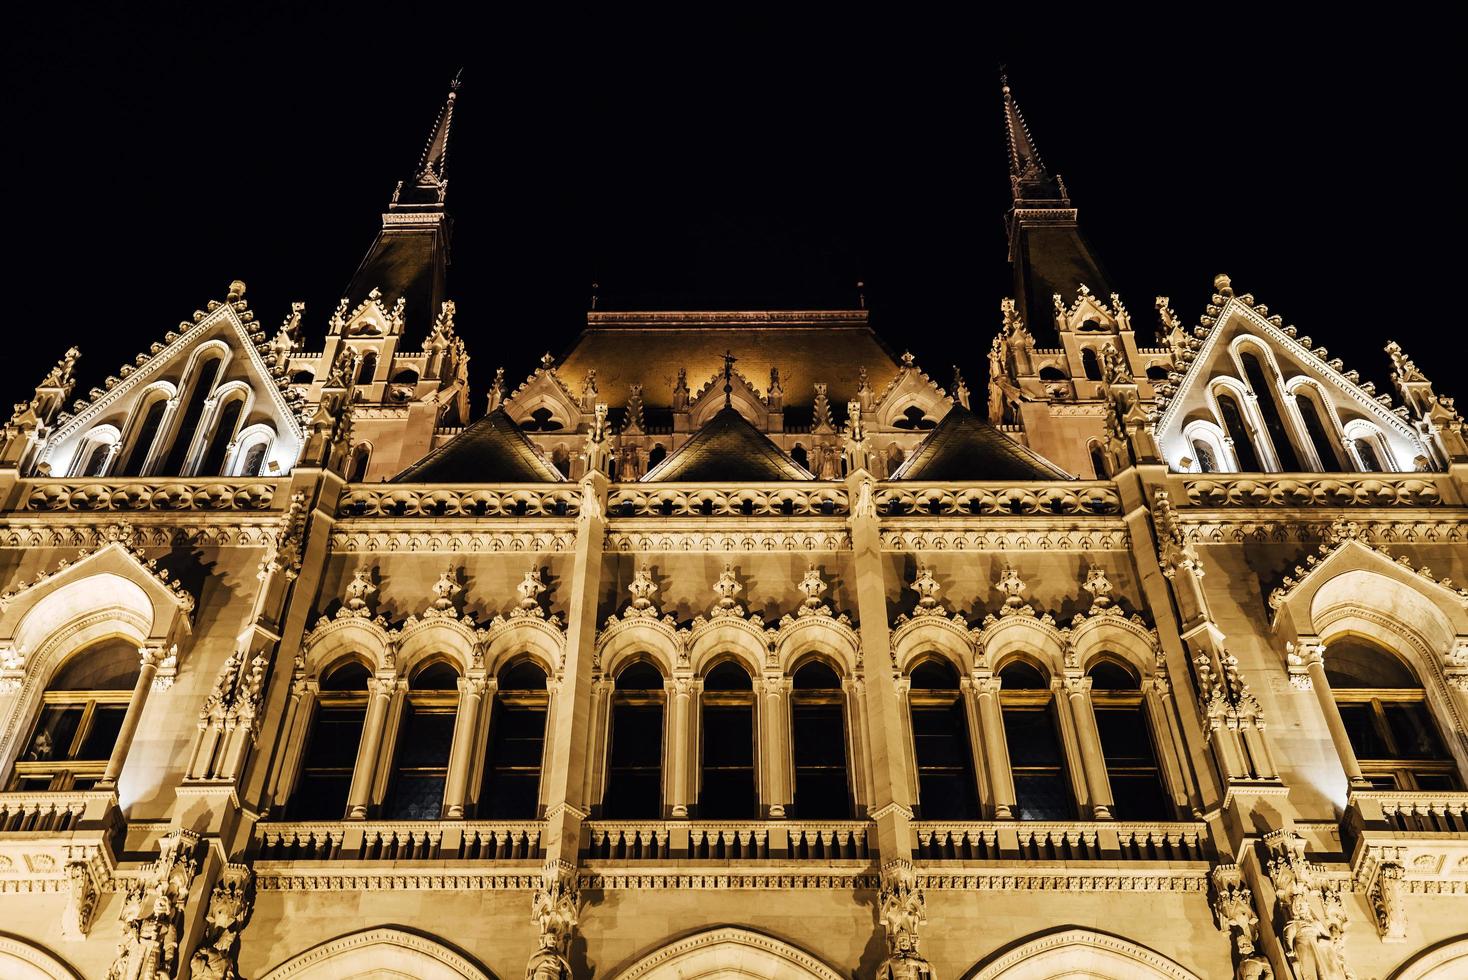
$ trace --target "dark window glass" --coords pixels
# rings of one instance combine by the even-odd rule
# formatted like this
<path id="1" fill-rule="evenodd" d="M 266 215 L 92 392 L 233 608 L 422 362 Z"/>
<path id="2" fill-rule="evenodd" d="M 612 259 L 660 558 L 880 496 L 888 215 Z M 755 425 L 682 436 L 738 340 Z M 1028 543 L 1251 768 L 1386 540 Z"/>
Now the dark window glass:
<path id="1" fill-rule="evenodd" d="M 354 448 L 348 474 L 348 482 L 364 482 L 370 460 L 371 450 L 367 445 L 361 444 Z"/>
<path id="2" fill-rule="evenodd" d="M 910 673 L 910 685 L 913 690 L 957 690 L 959 686 L 956 672 L 945 662 L 935 659 L 929 659 L 915 666 Z"/>
<path id="3" fill-rule="evenodd" d="M 223 471 L 223 466 L 228 448 L 234 438 L 244 403 L 242 398 L 232 398 L 219 414 L 214 432 L 203 460 L 197 472 L 201 475 L 220 475 Z"/>
<path id="4" fill-rule="evenodd" d="M 479 816 L 489 819 L 533 819 L 537 814 L 546 721 L 545 694 L 497 694 L 491 730 L 489 763 L 486 767 L 484 785 L 480 795 Z M 544 673 L 540 680 L 544 691 Z"/>
<path id="5" fill-rule="evenodd" d="M 1420 701 L 1399 703 L 1384 703 L 1383 709 L 1399 757 L 1410 759 L 1446 759 L 1450 758 L 1437 732 L 1425 703 Z"/>
<path id="6" fill-rule="evenodd" d="M 1094 474 L 1097 479 L 1106 479 L 1110 476 L 1104 452 L 1099 445 L 1092 443 L 1089 448 L 1089 454 Z"/>
<path id="7" fill-rule="evenodd" d="M 1218 465 L 1212 450 L 1204 440 L 1195 439 L 1192 444 L 1195 456 L 1197 460 L 1200 472 L 1211 473 L 1218 471 Z"/>
<path id="8" fill-rule="evenodd" d="M 155 440 L 164 414 L 168 406 L 168 398 L 160 396 L 147 407 L 131 440 L 131 446 L 125 458 L 118 466 L 118 474 L 125 476 L 140 476 L 148 454 Z"/>
<path id="9" fill-rule="evenodd" d="M 604 804 L 605 816 L 610 819 L 659 819 L 662 815 L 662 772 L 663 705 L 657 696 L 641 695 L 649 700 L 639 703 L 624 701 L 613 705 L 608 781 Z"/>
<path id="10" fill-rule="evenodd" d="M 193 443 L 205 402 L 213 390 L 222 362 L 216 358 L 197 368 L 195 382 L 180 420 L 174 431 L 174 440 L 164 463 L 159 472 L 164 475 L 180 475 L 189 451 Z"/>
<path id="11" fill-rule="evenodd" d="M 725 662 L 714 667 L 705 677 L 702 701 L 702 766 L 698 816 L 704 819 L 750 819 L 758 816 L 758 799 L 755 781 L 754 754 L 754 704 L 752 684 L 749 674 L 735 662 Z"/>
<path id="12" fill-rule="evenodd" d="M 1390 652 L 1350 640 L 1333 644 L 1325 652 L 1326 677 L 1349 740 L 1363 774 L 1374 784 L 1405 791 L 1454 790 L 1459 788 L 1457 766 L 1441 737 L 1421 685 L 1408 665 Z"/>
<path id="13" fill-rule="evenodd" d="M 1322 470 L 1326 472 L 1338 472 L 1343 469 L 1333 440 L 1328 433 L 1319 411 L 1312 397 L 1302 392 L 1296 395 L 1296 403 L 1315 451 L 1321 462 Z"/>
<path id="14" fill-rule="evenodd" d="M 111 447 L 110 444 L 103 443 L 95 446 L 90 450 L 82 470 L 82 476 L 91 477 L 100 475 L 104 466 Z"/>
<path id="15" fill-rule="evenodd" d="M 392 788 L 384 808 L 384 815 L 386 819 L 439 820 L 456 713 L 452 707 L 424 707 L 410 701 L 404 708 L 401 730 L 399 734 L 396 767 Z"/>
<path id="16" fill-rule="evenodd" d="M 44 762 L 71 758 L 71 748 L 85 711 L 85 705 L 69 704 L 54 704 L 43 706 L 30 742 L 21 757 L 22 761 Z"/>
<path id="17" fill-rule="evenodd" d="M 999 672 L 1004 691 L 1023 690 L 1049 690 L 1050 685 L 1040 671 L 1030 664 L 1023 661 L 1013 661 Z"/>
<path id="18" fill-rule="evenodd" d="M 317 709 L 308 740 L 300 778 L 287 810 L 290 819 L 307 820 L 340 820 L 345 814 L 352 774 L 360 744 L 365 713 L 365 705 L 333 706 L 322 704 Z"/>
<path id="19" fill-rule="evenodd" d="M 1233 396 L 1225 393 L 1219 393 L 1217 398 L 1225 429 L 1231 441 L 1242 472 L 1257 472 L 1262 469 L 1242 413 Z"/>
<path id="20" fill-rule="evenodd" d="M 1370 440 L 1358 438 L 1352 441 L 1362 462 L 1363 470 L 1367 472 L 1382 472 L 1384 468 L 1374 446 Z"/>
<path id="21" fill-rule="evenodd" d="M 241 468 L 241 476 L 258 476 L 262 474 L 267 446 L 264 442 L 252 445 Z"/>
<path id="22" fill-rule="evenodd" d="M 127 708 L 127 704 L 99 704 L 94 707 L 89 730 L 74 758 L 79 760 L 104 761 L 109 759 L 117 740 Z"/>
<path id="23" fill-rule="evenodd" d="M 1075 812 L 1064 770 L 1064 758 L 1056 730 L 1052 703 L 1041 704 L 1004 705 L 1003 719 L 1016 795 L 1016 814 L 1020 819 L 1043 820 L 1074 819 Z M 1008 687 L 1007 670 L 1004 683 Z"/>
<path id="24" fill-rule="evenodd" d="M 1112 793 L 1114 816 L 1124 820 L 1166 820 L 1173 816 L 1165 791 L 1145 711 L 1140 703 L 1108 707 L 1099 698 L 1094 711 Z"/>
<path id="25" fill-rule="evenodd" d="M 1102 375 L 1097 355 L 1094 349 L 1088 347 L 1082 349 L 1081 353 L 1083 372 L 1087 380 L 1094 381 L 1102 381 Z"/>
<path id="26" fill-rule="evenodd" d="M 1376 758 L 1388 758 L 1390 754 L 1385 741 L 1375 724 L 1371 704 L 1338 704 L 1353 750 L 1359 758 L 1365 759 Z"/>
<path id="27" fill-rule="evenodd" d="M 910 715 L 918 773 L 919 800 L 923 819 L 977 819 L 979 813 L 965 713 L 957 694 L 924 694 L 915 688 L 909 696 L 911 702 Z"/>
<path id="28" fill-rule="evenodd" d="M 1272 374 L 1268 374 L 1256 355 L 1245 351 L 1241 356 L 1247 379 L 1255 394 L 1265 426 L 1283 470 L 1289 472 L 1301 471 L 1300 461 L 1281 414 Z"/>

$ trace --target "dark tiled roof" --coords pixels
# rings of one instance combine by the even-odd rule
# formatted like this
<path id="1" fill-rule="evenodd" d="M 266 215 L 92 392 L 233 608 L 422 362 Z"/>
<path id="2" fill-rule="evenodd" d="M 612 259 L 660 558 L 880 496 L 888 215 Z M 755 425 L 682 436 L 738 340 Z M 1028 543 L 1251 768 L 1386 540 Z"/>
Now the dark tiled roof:
<path id="1" fill-rule="evenodd" d="M 929 436 L 891 476 L 897 480 L 922 480 L 959 481 L 992 479 L 1001 480 L 1067 480 L 1073 478 L 1028 448 L 1011 439 L 992 425 L 956 403 Z"/>
<path id="2" fill-rule="evenodd" d="M 399 297 L 404 299 L 407 330 L 418 336 L 426 335 L 436 316 L 444 294 L 446 233 L 442 225 L 430 222 L 421 225 L 391 226 L 382 229 L 349 284 L 344 295 L 348 301 L 348 309 L 353 309 L 366 299 L 371 289 L 378 288 L 389 310 Z"/>
<path id="3" fill-rule="evenodd" d="M 759 481 L 813 480 L 814 476 L 785 454 L 770 440 L 756 429 L 735 409 L 726 406 L 686 442 L 643 476 L 644 482 L 683 482 L 707 480 Z"/>
<path id="4" fill-rule="evenodd" d="M 398 475 L 393 482 L 424 483 L 516 483 L 561 482 L 563 478 L 552 465 L 543 459 L 509 416 L 501 409 L 485 416 L 470 425 L 462 432 Z"/>

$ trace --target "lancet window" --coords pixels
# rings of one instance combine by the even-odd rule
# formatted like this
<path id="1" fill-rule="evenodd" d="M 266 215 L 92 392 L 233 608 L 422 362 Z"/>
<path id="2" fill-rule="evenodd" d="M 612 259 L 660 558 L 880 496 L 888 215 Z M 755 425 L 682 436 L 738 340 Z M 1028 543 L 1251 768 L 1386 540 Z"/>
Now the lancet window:
<path id="1" fill-rule="evenodd" d="M 841 682 L 835 671 L 821 661 L 811 661 L 798 669 L 793 676 L 791 695 L 792 742 L 794 765 L 794 815 L 804 819 L 850 819 L 852 807 L 846 748 L 847 728 Z"/>
<path id="2" fill-rule="evenodd" d="M 1121 820 L 1168 820 L 1174 816 L 1162 778 L 1155 738 L 1141 690 L 1131 670 L 1111 660 L 1100 660 L 1088 672 L 1092 682 L 1091 699 L 1113 802 L 1112 814 Z"/>
<path id="3" fill-rule="evenodd" d="M 350 660 L 335 667 L 321 681 L 296 789 L 286 810 L 289 818 L 301 820 L 338 820 L 344 815 L 368 706 L 368 669 L 358 661 Z"/>
<path id="4" fill-rule="evenodd" d="M 159 472 L 163 475 L 181 475 L 196 437 L 198 428 L 208 399 L 214 389 L 223 365 L 223 357 L 217 354 L 206 357 L 192 369 L 194 380 L 187 396 L 179 422 L 174 428 L 174 438 L 165 460 Z"/>
<path id="5" fill-rule="evenodd" d="M 979 809 L 967 721 L 957 673 L 947 662 L 934 658 L 919 662 L 910 672 L 909 708 L 918 782 L 918 802 L 923 819 L 978 819 Z"/>
<path id="6" fill-rule="evenodd" d="M 477 813 L 485 819 L 530 819 L 537 816 L 549 699 L 546 673 L 535 662 L 524 661 L 511 665 L 501 672 L 492 712 L 489 748 Z"/>
<path id="7" fill-rule="evenodd" d="M 1247 350 L 1239 354 L 1246 378 L 1256 397 L 1258 407 L 1267 433 L 1280 466 L 1285 472 L 1297 472 L 1301 470 L 1300 461 L 1280 408 L 1277 387 L 1274 382 L 1274 374 L 1262 364 L 1258 355 Z"/>
<path id="8" fill-rule="evenodd" d="M 392 782 L 382 811 L 387 819 L 438 819 L 441 813 L 448 772 L 458 698 L 458 671 L 447 661 L 434 661 L 419 668 L 411 678 L 402 708 Z"/>
<path id="9" fill-rule="evenodd" d="M 1233 394 L 1220 391 L 1217 395 L 1217 400 L 1224 427 L 1233 445 L 1233 449 L 1240 472 L 1259 472 L 1261 468 L 1249 428 L 1246 423 L 1242 410 Z"/>
<path id="10" fill-rule="evenodd" d="M 754 692 L 750 675 L 737 662 L 726 660 L 713 667 L 704 678 L 702 700 L 702 757 L 698 815 L 705 819 L 750 819 L 758 816 L 758 797 L 755 778 L 755 755 Z"/>
<path id="11" fill-rule="evenodd" d="M 662 781 L 665 693 L 663 675 L 647 662 L 636 661 L 623 668 L 616 677 L 612 703 L 608 777 L 603 807 L 605 816 L 615 819 L 659 819 L 662 815 Z"/>
<path id="12" fill-rule="evenodd" d="M 1057 725 L 1055 698 L 1047 680 L 1038 668 L 1017 659 L 998 672 L 1001 679 L 1000 703 L 1016 799 L 1015 815 L 1020 819 L 1049 820 L 1075 819 L 1075 805 L 1067 778 L 1064 755 Z"/>

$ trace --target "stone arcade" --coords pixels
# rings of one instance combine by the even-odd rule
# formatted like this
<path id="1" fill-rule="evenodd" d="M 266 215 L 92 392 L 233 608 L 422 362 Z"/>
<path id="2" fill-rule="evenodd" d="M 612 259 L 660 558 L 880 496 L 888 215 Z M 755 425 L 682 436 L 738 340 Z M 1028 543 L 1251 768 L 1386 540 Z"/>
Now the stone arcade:
<path id="1" fill-rule="evenodd" d="M 1464 420 L 1402 348 L 1388 344 L 1396 394 L 1382 393 L 1221 274 L 1192 322 L 1156 298 L 1163 347 L 1140 347 L 1132 314 L 1104 279 L 1061 178 L 1045 167 L 1006 85 L 1002 99 L 1014 199 L 1007 223 L 1015 288 L 997 311 L 985 405 L 956 374 L 947 387 L 879 340 L 864 311 L 591 312 L 580 338 L 517 385 L 499 371 L 477 418 L 466 383 L 470 341 L 448 295 L 447 159 L 456 93 L 447 96 L 417 170 L 394 190 L 378 236 L 315 344 L 300 304 L 273 331 L 257 321 L 240 281 L 87 392 L 77 392 L 75 348 L 17 405 L 0 442 L 0 975 L 19 978 L 471 978 L 1021 980 L 1056 976 L 1326 980 L 1468 976 L 1468 591 Z"/>

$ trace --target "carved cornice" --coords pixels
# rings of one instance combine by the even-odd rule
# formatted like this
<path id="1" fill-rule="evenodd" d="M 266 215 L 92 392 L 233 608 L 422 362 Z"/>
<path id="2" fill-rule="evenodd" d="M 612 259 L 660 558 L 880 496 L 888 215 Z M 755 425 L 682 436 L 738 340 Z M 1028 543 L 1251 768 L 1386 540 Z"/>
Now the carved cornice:
<path id="1" fill-rule="evenodd" d="M 918 871 L 917 881 L 921 888 L 935 890 L 992 891 L 1141 892 L 1174 892 L 1205 893 L 1208 886 L 1208 866 L 1200 861 L 1196 870 L 1172 869 L 1165 871 L 1054 872 L 1043 869 L 947 872 L 937 873 Z"/>
<path id="2" fill-rule="evenodd" d="M 833 525 L 821 528 L 795 528 L 783 531 L 771 527 L 761 528 L 756 527 L 722 530 L 667 531 L 652 529 L 645 531 L 620 529 L 614 521 L 614 528 L 606 533 L 606 547 L 608 551 L 624 553 L 649 552 L 762 552 L 775 551 L 798 552 L 834 552 L 850 550 L 850 536 L 846 528 Z"/>
<path id="3" fill-rule="evenodd" d="M 211 547 L 265 547 L 270 545 L 279 526 L 276 518 L 258 521 L 250 518 L 240 522 L 222 523 L 208 520 L 196 522 L 191 518 L 187 524 L 176 521 L 153 524 L 137 522 L 132 523 L 135 543 L 140 547 L 170 548 L 180 546 Z M 105 542 L 106 525 L 63 522 L 34 523 L 12 519 L 0 532 L 0 547 L 29 548 L 91 548 Z"/>
<path id="4" fill-rule="evenodd" d="M 453 530 L 431 530 L 429 525 L 414 529 L 359 531 L 346 529 L 354 526 L 349 522 L 342 522 L 330 536 L 330 548 L 333 553 L 442 553 L 454 555 L 477 553 L 564 553 L 574 549 L 575 531 L 567 530 L 517 531 L 462 528 Z"/>
<path id="5" fill-rule="evenodd" d="M 1177 524 L 1186 542 L 1196 544 L 1267 543 L 1307 544 L 1320 538 L 1331 522 L 1324 515 L 1318 520 L 1257 519 L 1219 517 L 1215 511 L 1203 516 L 1188 509 L 1175 511 L 1178 517 Z M 1468 522 L 1456 512 L 1431 521 L 1415 521 L 1395 519 L 1373 519 L 1366 515 L 1354 515 L 1360 529 L 1360 539 L 1367 542 L 1406 544 L 1457 544 L 1468 540 Z"/>
<path id="6" fill-rule="evenodd" d="M 1087 551 L 1123 551 L 1129 548 L 1128 532 L 1118 527 L 1077 527 L 1025 528 L 1021 527 L 972 529 L 959 527 L 932 525 L 926 527 L 919 525 L 895 527 L 885 520 L 880 533 L 882 548 L 887 551 Z"/>
<path id="7" fill-rule="evenodd" d="M 260 511 L 272 508 L 277 489 L 285 485 L 285 480 L 209 481 L 185 478 L 121 478 L 112 480 L 32 479 L 25 481 L 21 506 L 24 510 L 46 512 L 166 511 L 172 512 L 217 511 Z"/>
<path id="8" fill-rule="evenodd" d="M 1233 475 L 1220 474 L 1204 479 L 1183 480 L 1184 493 L 1192 504 L 1204 507 L 1402 507 L 1435 506 L 1442 504 L 1442 495 L 1434 475 L 1392 477 L 1375 474 L 1314 477 Z"/>

